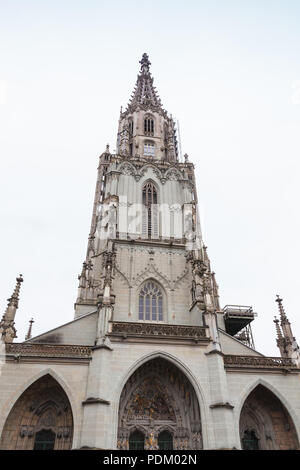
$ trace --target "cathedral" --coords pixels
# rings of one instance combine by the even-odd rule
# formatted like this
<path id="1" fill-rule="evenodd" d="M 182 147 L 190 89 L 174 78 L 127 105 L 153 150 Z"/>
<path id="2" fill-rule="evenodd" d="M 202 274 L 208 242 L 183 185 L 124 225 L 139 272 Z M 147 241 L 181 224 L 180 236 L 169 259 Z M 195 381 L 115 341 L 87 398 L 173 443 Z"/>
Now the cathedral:
<path id="1" fill-rule="evenodd" d="M 300 423 L 300 360 L 299 349 L 281 299 L 277 295 L 278 316 L 274 319 L 279 357 L 267 357 L 255 349 L 251 326 L 257 315 L 251 306 L 235 305 L 220 306 L 217 283 L 201 233 L 194 167 L 187 153 L 182 158 L 177 123 L 163 107 L 153 82 L 148 55 L 143 53 L 135 86 L 126 109 L 120 111 L 116 152 L 112 154 L 108 145 L 99 158 L 94 202 L 86 255 L 81 271 L 73 320 L 37 336 L 32 336 L 32 322 L 24 342 L 16 342 L 16 317 L 23 278 L 20 274 L 0 324 L 0 450 L 107 449 L 135 450 L 270 449 L 280 450 L 299 449 Z"/>

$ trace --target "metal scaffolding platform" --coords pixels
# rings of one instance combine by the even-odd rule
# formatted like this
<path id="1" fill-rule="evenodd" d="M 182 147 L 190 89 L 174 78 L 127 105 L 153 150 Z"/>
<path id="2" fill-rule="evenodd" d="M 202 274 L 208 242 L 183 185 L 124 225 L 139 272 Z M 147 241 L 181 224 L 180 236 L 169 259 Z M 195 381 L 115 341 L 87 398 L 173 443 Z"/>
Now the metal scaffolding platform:
<path id="1" fill-rule="evenodd" d="M 253 338 L 250 324 L 254 319 L 257 314 L 253 310 L 251 306 L 230 305 L 226 305 L 223 309 L 226 332 L 251 347 L 254 348 Z"/>

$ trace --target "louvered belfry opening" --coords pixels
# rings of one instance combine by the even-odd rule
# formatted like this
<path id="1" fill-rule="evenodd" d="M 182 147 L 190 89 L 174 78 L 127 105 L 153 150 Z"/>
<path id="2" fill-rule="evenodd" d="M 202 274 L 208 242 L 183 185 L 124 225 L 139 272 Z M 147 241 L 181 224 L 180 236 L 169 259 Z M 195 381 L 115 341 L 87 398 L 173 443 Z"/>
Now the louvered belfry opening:
<path id="1" fill-rule="evenodd" d="M 144 121 L 144 134 L 149 136 L 153 136 L 154 134 L 154 120 L 150 118 L 146 118 Z"/>
<path id="2" fill-rule="evenodd" d="M 157 208 L 158 201 L 157 190 L 154 184 L 150 180 L 143 186 L 143 198 L 142 196 L 143 204 L 143 224 L 142 231 L 144 236 L 148 236 L 148 238 L 157 237 L 158 235 L 158 206 Z"/>

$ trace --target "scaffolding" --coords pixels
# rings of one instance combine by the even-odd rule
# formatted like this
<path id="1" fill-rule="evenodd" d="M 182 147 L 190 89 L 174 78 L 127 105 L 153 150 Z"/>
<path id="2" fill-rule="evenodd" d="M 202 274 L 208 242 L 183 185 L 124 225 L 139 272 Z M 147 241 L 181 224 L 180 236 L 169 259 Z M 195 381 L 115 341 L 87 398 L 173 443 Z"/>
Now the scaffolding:
<path id="1" fill-rule="evenodd" d="M 253 310 L 251 306 L 230 305 L 226 305 L 223 309 L 224 319 L 226 332 L 248 346 L 254 349 L 254 342 L 252 333 L 251 324 L 257 314 Z"/>

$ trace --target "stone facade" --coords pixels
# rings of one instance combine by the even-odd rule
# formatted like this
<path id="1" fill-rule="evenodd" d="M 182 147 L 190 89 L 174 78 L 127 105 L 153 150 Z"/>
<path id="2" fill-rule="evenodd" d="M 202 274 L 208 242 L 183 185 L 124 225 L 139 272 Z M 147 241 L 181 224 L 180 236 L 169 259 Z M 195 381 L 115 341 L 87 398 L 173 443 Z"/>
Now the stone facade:
<path id="1" fill-rule="evenodd" d="M 31 326 L 25 343 L 14 343 L 16 314 L 22 277 L 18 277 L 16 287 L 0 324 L 0 331 L 3 343 L 0 382 L 0 429 L 2 449 L 74 448 L 123 449 L 154 449 L 163 448 L 186 449 L 239 449 L 243 448 L 290 449 L 299 448 L 300 418 L 299 391 L 299 349 L 282 305 L 282 300 L 278 298 L 280 321 L 276 320 L 277 341 L 281 357 L 269 358 L 255 350 L 250 325 L 255 316 L 251 307 L 233 306 L 220 309 L 217 283 L 202 238 L 198 213 L 194 168 L 187 155 L 181 160 L 178 149 L 175 121 L 163 108 L 153 84 L 148 56 L 144 53 L 134 93 L 126 110 L 120 114 L 116 154 L 111 154 L 108 147 L 100 157 L 87 254 L 80 273 L 74 320 L 36 337 L 31 337 Z"/>

